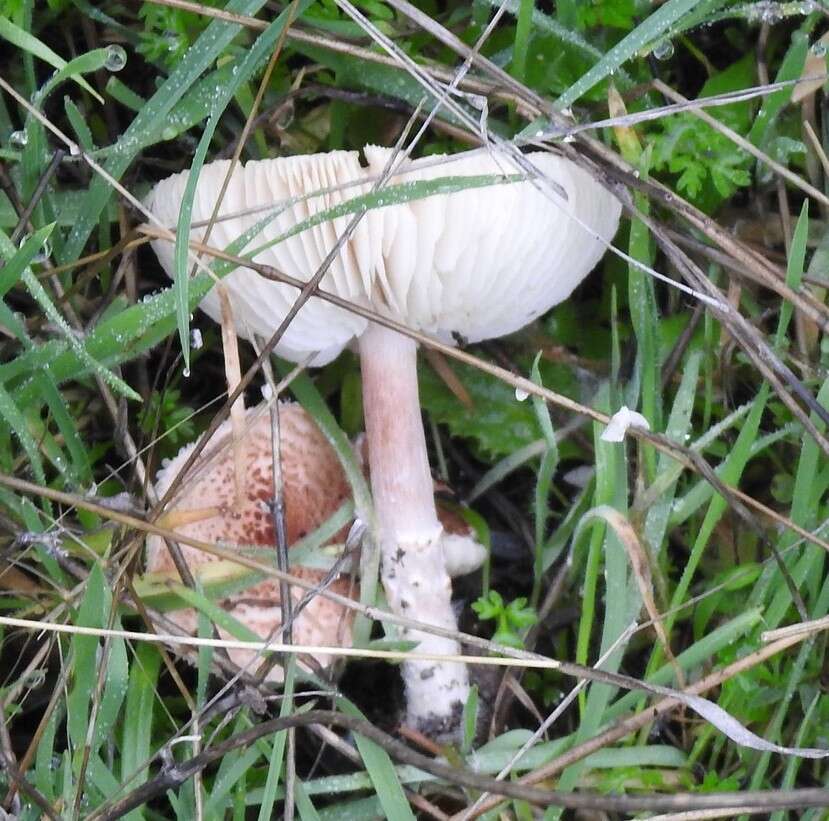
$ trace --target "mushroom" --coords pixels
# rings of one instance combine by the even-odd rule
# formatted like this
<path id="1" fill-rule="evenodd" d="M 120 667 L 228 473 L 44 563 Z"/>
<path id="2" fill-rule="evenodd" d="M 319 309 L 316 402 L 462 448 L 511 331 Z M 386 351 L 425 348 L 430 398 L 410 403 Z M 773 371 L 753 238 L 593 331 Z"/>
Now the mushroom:
<path id="1" fill-rule="evenodd" d="M 514 332 L 566 298 L 599 260 L 618 225 L 621 204 L 586 172 L 562 157 L 539 151 L 524 158 L 560 191 L 549 196 L 537 180 L 504 183 L 368 210 L 322 280 L 322 288 L 447 342 L 459 335 L 470 343 Z M 354 337 L 359 343 L 371 480 L 382 558 L 382 580 L 391 611 L 451 632 L 457 629 L 445 556 L 448 543 L 436 511 L 418 395 L 415 342 L 408 337 L 312 297 L 300 311 L 276 349 L 281 355 L 296 361 L 312 353 L 314 365 L 329 361 Z M 210 241 L 222 248 L 262 219 L 250 209 L 284 203 L 284 207 L 262 231 L 261 240 L 274 239 L 310 216 L 369 189 L 367 182 L 390 162 L 392 149 L 366 146 L 367 170 L 360 167 L 357 151 L 248 162 L 233 173 L 220 213 L 235 217 L 218 222 Z M 469 688 L 465 665 L 448 661 L 414 661 L 403 664 L 408 724 L 434 737 L 455 731 Z M 271 335 L 297 296 L 289 286 L 265 279 L 252 270 L 237 268 L 224 280 L 235 303 L 239 336 Z M 256 255 L 255 260 L 307 281 L 320 266 L 346 224 L 345 217 L 314 226 Z M 504 173 L 502 166 L 489 153 L 480 151 L 434 163 L 435 158 L 408 163 L 392 182 L 401 183 L 440 177 Z M 157 184 L 147 204 L 164 224 L 174 226 L 187 177 L 186 171 Z M 194 221 L 208 219 L 228 164 L 219 161 L 202 169 L 193 210 Z M 418 641 L 418 652 L 446 656 L 458 655 L 458 641 L 408 628 L 402 637 Z M 172 244 L 159 239 L 152 244 L 166 270 L 172 273 Z M 218 319 L 217 304 L 208 297 L 201 307 Z M 190 236 L 200 240 L 204 231 L 196 228 Z"/>
<path id="2" fill-rule="evenodd" d="M 218 428 L 184 480 L 165 515 L 168 522 L 177 521 L 176 532 L 199 540 L 268 547 L 276 545 L 270 503 L 273 497 L 271 416 L 265 406 L 247 410 L 243 439 L 238 443 L 246 469 L 245 493 L 240 500 L 236 493 L 231 425 L 227 421 Z M 297 404 L 281 404 L 279 412 L 279 452 L 281 456 L 287 542 L 289 546 L 324 523 L 351 494 L 338 457 L 310 416 Z M 296 615 L 291 629 L 296 644 L 326 646 L 350 646 L 353 611 L 318 594 Z M 276 578 L 267 578 L 221 602 L 235 618 L 265 640 L 282 624 L 280 584 Z M 146 572 L 176 576 L 175 566 L 162 538 L 152 535 L 147 538 Z M 165 494 L 195 447 L 190 443 L 157 474 L 156 489 L 160 497 Z M 196 633 L 197 615 L 192 609 L 173 610 L 168 617 L 185 632 Z M 180 546 L 190 568 L 216 561 L 216 557 L 187 545 Z M 318 583 L 324 581 L 328 571 L 292 565 L 289 572 L 298 578 Z M 257 655 L 252 650 L 230 649 L 227 654 L 236 665 L 245 666 Z M 336 578 L 328 589 L 349 596 L 352 584 L 348 577 Z M 333 660 L 323 653 L 314 653 L 313 657 L 322 668 Z M 294 609 L 306 591 L 294 587 L 291 592 Z M 282 670 L 277 665 L 267 674 L 269 679 L 281 682 Z M 231 637 L 222 629 L 218 630 L 225 637 Z"/>

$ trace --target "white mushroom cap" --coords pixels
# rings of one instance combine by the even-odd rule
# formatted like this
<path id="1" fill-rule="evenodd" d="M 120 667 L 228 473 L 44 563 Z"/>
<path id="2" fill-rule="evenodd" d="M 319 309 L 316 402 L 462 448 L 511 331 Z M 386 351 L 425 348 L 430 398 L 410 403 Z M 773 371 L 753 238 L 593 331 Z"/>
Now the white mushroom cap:
<path id="1" fill-rule="evenodd" d="M 308 194 L 362 180 L 365 175 L 356 152 L 337 151 L 329 153 L 250 162 L 233 170 L 218 216 L 241 215 L 215 221 L 207 244 L 222 249 L 271 215 L 263 207 L 272 206 L 279 212 L 238 255 L 243 255 L 287 232 L 311 216 L 366 192 L 368 186 L 361 184 L 307 198 Z M 363 331 L 367 321 L 313 297 L 293 320 L 276 349 L 279 354 L 296 362 L 318 351 L 311 364 L 320 366 L 335 358 L 349 341 Z M 298 297 L 296 288 L 270 280 L 249 269 L 237 268 L 224 279 L 233 300 L 238 335 L 251 340 L 254 334 L 269 338 Z M 320 287 L 352 300 L 362 301 L 372 277 L 374 260 L 378 260 L 382 218 L 376 210 L 365 216 L 324 277 Z M 320 224 L 266 249 L 253 259 L 306 282 L 316 272 L 348 223 L 348 215 Z M 151 191 L 145 203 L 163 224 L 175 231 L 189 170 L 160 181 Z M 231 161 L 218 161 L 202 167 L 193 204 L 192 223 L 209 221 Z M 154 240 L 152 245 L 168 276 L 174 276 L 174 246 L 170 241 Z M 213 289 L 200 305 L 217 322 L 221 314 L 218 297 Z M 204 227 L 191 229 L 191 238 L 201 241 L 206 233 Z"/>
<path id="2" fill-rule="evenodd" d="M 408 326 L 449 340 L 454 332 L 473 342 L 512 333 L 566 298 L 597 263 L 618 226 L 621 204 L 586 172 L 561 156 L 539 152 L 525 155 L 536 168 L 567 192 L 567 198 L 545 194 L 530 181 L 476 188 L 367 211 L 322 281 L 323 289 L 396 318 Z M 380 174 L 393 149 L 366 146 L 367 169 L 360 167 L 357 152 L 336 152 L 250 162 L 234 171 L 219 213 L 234 214 Z M 276 351 L 295 361 L 319 350 L 313 364 L 325 364 L 366 327 L 365 320 L 317 299 L 310 299 L 289 327 Z M 233 298 L 239 335 L 269 337 L 296 299 L 297 289 L 265 279 L 254 271 L 237 269 L 224 279 Z M 255 259 L 306 282 L 317 270 L 351 218 L 344 216 L 309 229 L 258 254 Z M 506 161 L 498 162 L 487 152 L 477 151 L 433 165 L 435 158 L 408 163 L 392 183 L 444 177 L 516 173 Z M 261 231 L 251 248 L 280 236 L 310 216 L 370 190 L 369 182 L 291 203 Z M 146 202 L 165 225 L 175 228 L 188 171 L 159 182 Z M 209 219 L 229 163 L 219 161 L 202 168 L 193 210 L 193 222 Z M 215 223 L 208 243 L 222 248 L 263 219 L 262 210 Z M 157 240 L 152 243 L 167 273 L 173 273 L 173 243 Z M 201 305 L 215 320 L 220 316 L 218 300 L 211 292 Z M 192 230 L 192 237 L 202 239 L 204 230 Z"/>
<path id="3" fill-rule="evenodd" d="M 622 205 L 584 170 L 563 157 L 539 151 L 525 156 L 532 165 L 567 192 L 567 201 L 554 193 L 547 195 L 529 181 L 466 190 L 385 208 L 383 247 L 388 283 L 387 299 L 396 314 L 410 327 L 446 337 L 455 331 L 471 342 L 496 337 L 516 331 L 567 297 L 599 261 L 617 228 Z M 518 173 L 505 159 L 497 162 L 489 152 L 477 151 L 435 165 L 436 156 L 409 163 L 393 181 L 397 183 L 448 176 L 468 176 Z M 364 149 L 371 171 L 379 173 L 389 160 L 393 150 L 369 145 Z"/>
<path id="4" fill-rule="evenodd" d="M 242 444 L 242 456 L 246 471 L 243 498 L 237 503 L 230 424 L 226 421 L 218 428 L 178 491 L 167 511 L 180 513 L 192 510 L 197 520 L 175 527 L 180 534 L 205 541 L 272 547 L 275 543 L 271 516 L 264 504 L 273 496 L 270 413 L 263 407 L 250 409 L 246 415 L 247 426 Z M 337 456 L 309 415 L 298 405 L 281 405 L 279 417 L 287 539 L 289 546 L 325 522 L 351 493 Z M 292 626 L 295 644 L 351 646 L 352 611 L 321 596 L 315 596 L 296 618 Z M 282 623 L 279 580 L 268 578 L 222 601 L 224 608 L 263 639 Z M 175 574 L 175 568 L 164 541 L 155 535 L 147 538 L 147 572 Z M 160 496 L 166 493 L 195 446 L 190 443 L 157 474 L 156 490 Z M 197 621 L 193 610 L 185 609 L 170 612 L 169 617 L 185 631 L 195 633 Z M 182 543 L 181 550 L 191 569 L 218 558 Z M 290 573 L 318 584 L 326 575 L 325 571 L 292 565 Z M 246 665 L 256 654 L 246 650 L 229 650 L 229 656 L 235 664 Z M 336 579 L 329 589 L 344 595 L 350 595 L 350 579 Z M 294 586 L 291 593 L 295 605 L 305 594 L 305 590 Z M 274 668 L 268 678 L 281 681 L 281 668 Z M 328 656 L 315 654 L 317 661 L 324 666 L 331 662 Z M 210 512 L 214 515 L 199 516 L 198 511 Z"/>

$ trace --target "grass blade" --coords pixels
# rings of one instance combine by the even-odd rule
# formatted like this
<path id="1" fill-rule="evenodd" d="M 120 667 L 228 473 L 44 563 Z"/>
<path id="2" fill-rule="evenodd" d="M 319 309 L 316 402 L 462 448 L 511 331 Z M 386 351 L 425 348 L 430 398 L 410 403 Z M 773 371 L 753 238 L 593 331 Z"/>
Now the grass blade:
<path id="1" fill-rule="evenodd" d="M 554 104 L 559 110 L 568 108 L 598 83 L 615 73 L 623 64 L 641 50 L 668 32 L 672 26 L 701 3 L 702 0 L 668 0 L 644 21 L 612 48 L 587 72 L 567 89 Z M 722 4 L 723 0 L 703 0 L 707 9 L 713 9 Z"/>
<path id="2" fill-rule="evenodd" d="M 5 16 L 0 15 L 0 36 L 13 45 L 39 58 L 59 71 L 64 70 L 68 64 L 63 58 L 42 42 L 28 32 L 16 25 Z M 103 99 L 88 83 L 83 77 L 75 75 L 71 78 L 102 104 Z"/>
<path id="3" fill-rule="evenodd" d="M 389 756 L 380 746 L 355 733 L 355 741 L 386 817 L 398 821 L 414 821 L 415 817 L 406 798 L 395 768 Z M 345 698 L 337 698 L 337 705 L 344 713 L 360 717 L 364 717 L 357 707 Z"/>

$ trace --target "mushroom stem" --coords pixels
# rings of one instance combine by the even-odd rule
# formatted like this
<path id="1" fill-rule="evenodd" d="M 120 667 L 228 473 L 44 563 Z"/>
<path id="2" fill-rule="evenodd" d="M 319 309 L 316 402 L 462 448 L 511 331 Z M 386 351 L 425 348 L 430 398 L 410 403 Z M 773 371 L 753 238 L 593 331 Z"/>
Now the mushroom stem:
<path id="1" fill-rule="evenodd" d="M 415 341 L 372 322 L 360 339 L 360 349 L 365 416 L 372 489 L 382 554 L 382 580 L 391 609 L 395 613 L 450 630 L 457 630 L 457 621 L 451 605 L 451 583 L 445 564 L 442 526 L 438 520 L 418 396 Z M 407 705 L 407 724 L 433 737 L 456 731 L 469 688 L 467 670 L 461 662 L 407 662 L 403 666 Z M 418 641 L 417 652 L 445 655 L 458 655 L 459 642 L 406 628 L 402 638 Z"/>

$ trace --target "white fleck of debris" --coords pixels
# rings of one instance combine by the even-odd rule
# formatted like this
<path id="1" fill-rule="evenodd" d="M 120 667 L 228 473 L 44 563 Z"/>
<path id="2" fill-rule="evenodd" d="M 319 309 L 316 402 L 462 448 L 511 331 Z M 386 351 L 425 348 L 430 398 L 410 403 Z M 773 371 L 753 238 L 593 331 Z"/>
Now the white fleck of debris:
<path id="1" fill-rule="evenodd" d="M 631 410 L 623 405 L 611 418 L 605 430 L 600 437 L 602 441 L 613 442 L 623 442 L 627 431 L 630 427 L 638 427 L 646 430 L 650 430 L 650 426 L 647 419 L 641 414 Z"/>
<path id="2" fill-rule="evenodd" d="M 523 402 L 529 397 L 529 393 L 521 388 L 515 388 L 515 397 L 519 402 Z"/>
<path id="3" fill-rule="evenodd" d="M 591 479 L 594 473 L 594 468 L 590 465 L 581 465 L 565 473 L 563 477 L 564 481 L 573 486 L 579 488 L 583 488 L 587 486 Z"/>
<path id="4" fill-rule="evenodd" d="M 197 350 L 201 349 L 203 345 L 203 340 L 201 331 L 197 328 L 193 328 L 195 329 L 191 329 L 191 345 L 192 349 Z"/>
<path id="5" fill-rule="evenodd" d="M 270 383 L 266 383 L 262 385 L 261 390 L 262 397 L 266 401 L 270 400 L 273 395 L 273 390 Z"/>

